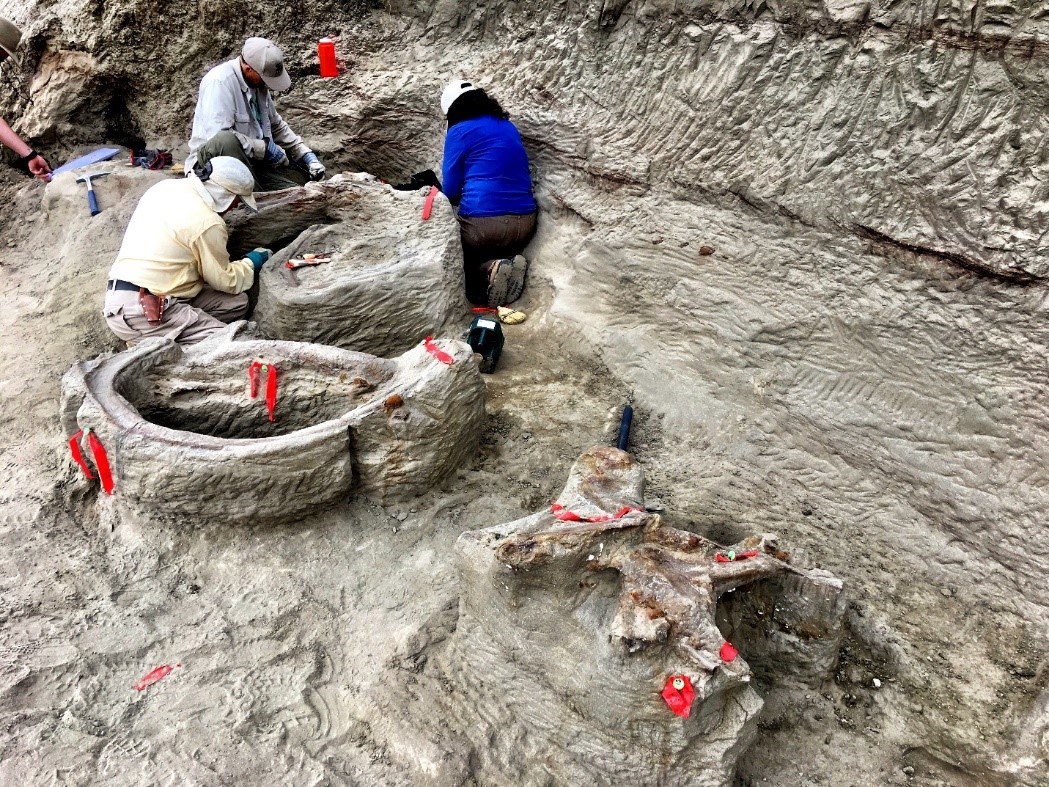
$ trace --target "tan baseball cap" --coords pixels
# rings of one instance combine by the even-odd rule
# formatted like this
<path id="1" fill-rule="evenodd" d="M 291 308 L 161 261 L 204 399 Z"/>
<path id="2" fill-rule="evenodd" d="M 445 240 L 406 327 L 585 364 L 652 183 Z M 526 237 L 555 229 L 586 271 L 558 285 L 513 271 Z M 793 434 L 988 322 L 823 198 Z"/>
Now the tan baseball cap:
<path id="1" fill-rule="evenodd" d="M 20 61 L 19 56 L 15 53 L 21 38 L 21 33 L 20 29 L 7 19 L 0 18 L 0 50 L 4 51 L 12 62 L 18 65 Z"/>
<path id="2" fill-rule="evenodd" d="M 291 86 L 291 79 L 284 67 L 283 56 L 281 49 L 268 39 L 253 36 L 245 41 L 242 51 L 242 57 L 245 63 L 259 74 L 268 88 L 273 91 L 285 91 Z"/>

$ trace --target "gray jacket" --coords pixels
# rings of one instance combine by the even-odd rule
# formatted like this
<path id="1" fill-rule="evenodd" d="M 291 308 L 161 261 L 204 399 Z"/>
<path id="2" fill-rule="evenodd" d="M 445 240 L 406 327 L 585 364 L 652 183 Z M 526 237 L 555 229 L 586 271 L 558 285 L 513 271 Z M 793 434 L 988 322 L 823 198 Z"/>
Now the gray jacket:
<path id="1" fill-rule="evenodd" d="M 248 158 L 260 160 L 264 158 L 268 138 L 283 148 L 291 161 L 297 161 L 310 150 L 281 117 L 276 110 L 269 90 L 265 87 L 254 88 L 247 83 L 240 68 L 238 57 L 212 68 L 201 81 L 189 145 L 190 153 L 185 165 L 188 172 L 196 161 L 195 151 L 221 131 L 232 131 L 239 139 Z"/>

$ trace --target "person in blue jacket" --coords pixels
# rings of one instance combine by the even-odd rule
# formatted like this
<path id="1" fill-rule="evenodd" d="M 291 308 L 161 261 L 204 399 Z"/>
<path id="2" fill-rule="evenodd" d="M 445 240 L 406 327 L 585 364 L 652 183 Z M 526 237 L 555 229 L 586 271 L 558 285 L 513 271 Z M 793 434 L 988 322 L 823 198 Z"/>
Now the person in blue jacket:
<path id="1" fill-rule="evenodd" d="M 536 231 L 537 205 L 533 195 L 528 159 L 519 133 L 500 104 L 479 87 L 468 81 L 456 80 L 446 86 L 441 97 L 441 107 L 448 124 L 443 160 L 443 190 L 456 210 L 460 226 L 468 300 L 479 305 L 498 306 L 518 300 L 523 290 L 528 263 L 521 253 Z"/>

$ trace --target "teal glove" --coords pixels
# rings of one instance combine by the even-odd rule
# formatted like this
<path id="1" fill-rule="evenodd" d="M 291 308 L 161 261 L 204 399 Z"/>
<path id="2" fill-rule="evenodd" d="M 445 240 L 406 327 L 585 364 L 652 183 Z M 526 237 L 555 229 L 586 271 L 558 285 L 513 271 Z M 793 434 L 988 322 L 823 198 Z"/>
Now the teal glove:
<path id="1" fill-rule="evenodd" d="M 256 273 L 260 271 L 264 264 L 268 261 L 271 256 L 271 252 L 267 249 L 261 248 L 257 248 L 245 254 L 245 258 L 250 260 L 252 263 Z"/>

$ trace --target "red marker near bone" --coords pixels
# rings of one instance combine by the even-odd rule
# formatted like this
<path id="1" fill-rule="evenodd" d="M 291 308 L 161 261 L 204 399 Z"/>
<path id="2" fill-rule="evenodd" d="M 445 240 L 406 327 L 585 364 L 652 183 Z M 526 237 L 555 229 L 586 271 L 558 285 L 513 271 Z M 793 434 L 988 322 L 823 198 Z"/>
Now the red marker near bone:
<path id="1" fill-rule="evenodd" d="M 689 718 L 691 707 L 695 694 L 689 677 L 685 675 L 669 675 L 661 694 L 670 709 L 674 714 L 684 718 Z"/>

